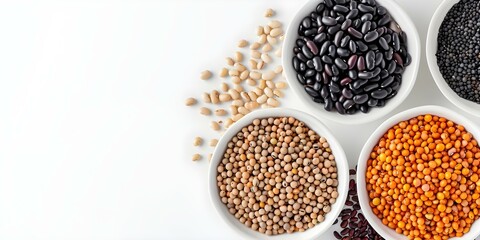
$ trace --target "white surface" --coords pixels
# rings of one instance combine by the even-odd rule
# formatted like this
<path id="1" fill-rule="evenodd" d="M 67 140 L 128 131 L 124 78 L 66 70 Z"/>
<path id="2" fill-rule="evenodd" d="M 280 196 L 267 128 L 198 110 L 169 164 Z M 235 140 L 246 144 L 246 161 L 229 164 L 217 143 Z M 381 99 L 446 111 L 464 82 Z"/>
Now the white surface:
<path id="1" fill-rule="evenodd" d="M 349 166 L 344 150 L 331 131 L 325 125 L 312 115 L 297 110 L 281 108 L 269 109 L 258 110 L 250 113 L 231 126 L 227 130 L 218 143 L 213 155 L 209 169 L 208 186 L 211 199 L 216 211 L 229 226 L 248 239 L 267 240 L 301 240 L 316 239 L 328 230 L 337 218 L 342 210 L 348 194 L 349 188 Z M 219 191 L 217 183 L 217 167 L 224 157 L 225 149 L 232 138 L 246 126 L 252 123 L 255 119 L 259 119 L 273 117 L 284 117 L 286 116 L 293 117 L 305 123 L 308 127 L 319 135 L 326 138 L 334 156 L 336 164 L 338 177 L 337 178 L 338 182 L 337 191 L 339 194 L 329 213 L 325 215 L 325 220 L 307 231 L 270 236 L 262 234 L 247 227 L 232 215 L 219 196 Z"/>
<path id="2" fill-rule="evenodd" d="M 46 239 L 50 240 L 77 239 L 242 239 L 215 214 L 207 192 L 207 177 L 208 161 L 191 163 L 191 155 L 197 150 L 192 147 L 193 136 L 213 137 L 208 118 L 198 115 L 198 108 L 191 109 L 184 107 L 184 99 L 217 85 L 212 82 L 207 84 L 198 79 L 199 72 L 206 68 L 217 69 L 223 66 L 225 54 L 234 52 L 237 40 L 244 37 L 252 38 L 257 24 L 264 23 L 263 12 L 268 6 L 277 9 L 281 20 L 288 21 L 305 0 L 183 0 L 157 1 L 145 0 L 111 1 L 104 0 L 70 1 L 47 0 L 40 2 L 0 1 L 0 133 L 0 239 Z M 441 94 L 430 76 L 423 53 L 418 78 L 409 98 L 389 115 L 418 105 L 435 104 L 455 109 Z M 387 116 L 372 123 L 359 126 L 345 126 L 325 121 L 342 144 L 352 168 L 356 162 L 364 141 Z M 430 18 L 440 0 L 397 0 L 416 23 L 423 44 Z M 283 106 L 301 109 L 307 109 L 288 91 Z M 200 152 L 207 153 L 212 151 L 206 147 Z M 468 116 L 477 123 L 480 119 Z M 330 234 L 323 239 L 333 239 Z"/>
<path id="3" fill-rule="evenodd" d="M 426 40 L 426 56 L 429 68 L 437 86 L 447 99 L 460 108 L 478 117 L 480 116 L 480 111 L 479 104 L 462 98 L 453 90 L 451 89 L 441 73 L 437 64 L 437 56 L 436 58 L 437 45 L 438 31 L 446 15 L 453 5 L 459 2 L 459 0 L 445 0 L 437 9 L 435 13 L 432 17 L 430 22 Z"/>
<path id="4" fill-rule="evenodd" d="M 374 214 L 369 204 L 370 200 L 366 188 L 365 174 L 367 167 L 367 162 L 370 158 L 371 151 L 377 144 L 380 138 L 393 126 L 402 121 L 407 121 L 420 115 L 430 114 L 444 117 L 456 123 L 464 126 L 466 130 L 472 134 L 476 139 L 480 139 L 480 131 L 477 126 L 471 121 L 456 112 L 449 109 L 438 106 L 429 105 L 410 109 L 397 114 L 384 121 L 371 135 L 363 147 L 359 156 L 358 162 L 357 181 L 357 186 L 359 201 L 362 211 L 366 218 L 378 233 L 379 233 L 386 239 L 408 240 L 408 238 L 402 234 L 397 233 L 396 231 L 383 224 L 381 220 Z M 460 238 L 459 237 L 451 238 L 451 240 L 468 240 L 477 237 L 480 233 L 480 221 L 475 221 L 470 231 Z"/>
<path id="5" fill-rule="evenodd" d="M 285 36 L 284 53 L 283 63 L 286 77 L 293 91 L 298 97 L 308 108 L 313 113 L 320 118 L 347 125 L 352 124 L 362 124 L 371 122 L 385 116 L 397 107 L 407 98 L 413 87 L 417 78 L 418 71 L 420 63 L 421 49 L 421 43 L 418 32 L 412 20 L 406 12 L 393 0 L 377 0 L 377 3 L 390 10 L 392 17 L 408 36 L 408 51 L 412 58 L 411 64 L 405 68 L 402 78 L 402 82 L 401 87 L 395 97 L 389 100 L 385 106 L 381 108 L 371 108 L 367 115 L 359 111 L 353 115 L 341 115 L 334 111 L 324 111 L 323 106 L 313 102 L 311 97 L 305 91 L 304 87 L 300 84 L 298 84 L 297 75 L 293 67 L 292 60 L 294 54 L 292 50 L 295 46 L 296 41 L 298 37 L 298 27 L 304 18 L 310 14 L 316 7 L 320 1 L 316 0 L 314 1 L 308 1 L 295 15 L 292 19 Z M 355 121 L 350 121 L 353 117 Z M 397 9 L 393 12 L 391 9 Z"/>

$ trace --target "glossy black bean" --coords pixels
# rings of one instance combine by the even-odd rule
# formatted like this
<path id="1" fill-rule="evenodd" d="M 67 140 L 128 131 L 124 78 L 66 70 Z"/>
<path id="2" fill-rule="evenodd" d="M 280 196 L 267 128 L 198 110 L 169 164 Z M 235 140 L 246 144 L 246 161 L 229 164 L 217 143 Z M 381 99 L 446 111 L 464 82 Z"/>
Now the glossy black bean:
<path id="1" fill-rule="evenodd" d="M 391 42 L 392 40 L 392 35 L 387 33 L 388 34 L 384 34 L 382 37 L 386 40 L 387 44 Z"/>
<path id="2" fill-rule="evenodd" d="M 329 56 L 325 55 L 321 57 L 321 59 L 324 63 L 328 64 L 332 64 L 333 63 L 333 59 Z"/>
<path id="3" fill-rule="evenodd" d="M 368 106 L 372 107 L 377 106 L 378 102 L 378 100 L 376 99 L 370 98 L 372 99 L 369 99 L 367 103 L 368 105 Z"/>
<path id="4" fill-rule="evenodd" d="M 384 62 L 383 58 L 383 54 L 379 52 L 378 51 L 375 55 L 375 66 L 379 66 L 382 62 L 383 60 Z"/>
<path id="5" fill-rule="evenodd" d="M 325 5 L 329 8 L 332 8 L 334 5 L 333 1 L 331 0 L 324 0 Z"/>
<path id="6" fill-rule="evenodd" d="M 372 98 L 379 99 L 384 99 L 388 94 L 388 92 L 384 89 L 378 89 L 376 90 L 371 93 L 370 94 Z"/>
<path id="7" fill-rule="evenodd" d="M 385 7 L 381 6 L 377 6 L 377 14 L 381 15 L 385 15 L 388 11 Z"/>
<path id="8" fill-rule="evenodd" d="M 317 32 L 317 30 L 315 29 L 309 29 L 305 31 L 304 30 L 304 35 L 307 36 L 311 36 L 316 34 Z"/>
<path id="9" fill-rule="evenodd" d="M 335 105 L 335 107 L 338 113 L 343 115 L 343 114 L 347 113 L 346 112 L 343 106 L 340 102 L 336 102 Z"/>
<path id="10" fill-rule="evenodd" d="M 318 92 L 313 89 L 313 88 L 309 86 L 305 86 L 307 87 L 304 87 L 305 91 L 312 97 L 318 97 L 320 96 Z"/>
<path id="11" fill-rule="evenodd" d="M 329 85 L 330 92 L 333 93 L 339 93 L 341 90 L 339 85 L 332 81 Z"/>
<path id="12" fill-rule="evenodd" d="M 370 50 L 370 52 L 369 50 L 365 56 L 365 59 L 366 67 L 368 70 L 372 70 L 375 66 L 375 55 L 374 51 Z"/>
<path id="13" fill-rule="evenodd" d="M 354 1 L 351 1 L 350 4 L 349 8 L 351 9 L 349 10 L 353 10 L 358 8 L 358 2 Z"/>
<path id="14" fill-rule="evenodd" d="M 338 102 L 339 98 L 339 94 L 331 92 L 330 91 L 330 95 L 329 95 L 332 101 L 334 102 Z"/>
<path id="15" fill-rule="evenodd" d="M 304 56 L 308 59 L 314 58 L 313 57 L 314 55 L 307 45 L 304 45 L 302 48 L 302 52 Z"/>
<path id="16" fill-rule="evenodd" d="M 379 48 L 377 44 L 373 43 L 369 44 L 368 45 L 368 49 L 370 50 L 377 51 Z"/>
<path id="17" fill-rule="evenodd" d="M 358 15 L 359 11 L 358 9 L 354 9 L 352 10 L 346 15 L 346 19 L 355 19 Z"/>
<path id="18" fill-rule="evenodd" d="M 395 82 L 391 84 L 391 86 L 392 90 L 397 91 L 399 90 L 397 89 L 399 89 L 401 85 L 399 81 L 395 81 Z"/>
<path id="19" fill-rule="evenodd" d="M 313 60 L 308 60 L 306 63 L 307 68 L 314 68 L 314 65 Z"/>
<path id="20" fill-rule="evenodd" d="M 364 4 L 360 4 L 359 3 L 358 8 L 360 11 L 365 13 L 370 12 L 374 12 L 374 8 L 370 6 Z"/>
<path id="21" fill-rule="evenodd" d="M 372 71 L 373 77 L 377 77 L 380 73 L 381 72 L 381 68 L 377 67 Z"/>
<path id="22" fill-rule="evenodd" d="M 340 47 L 345 48 L 346 48 L 351 40 L 351 38 L 348 34 L 347 36 L 345 36 L 341 39 L 340 43 Z"/>
<path id="23" fill-rule="evenodd" d="M 326 99 L 325 100 L 324 109 L 328 111 L 332 111 L 332 110 L 334 106 L 334 102 L 329 98 L 328 98 Z"/>
<path id="24" fill-rule="evenodd" d="M 381 36 L 385 33 L 386 33 L 387 31 L 386 27 L 379 27 L 381 28 L 377 28 L 377 30 L 376 30 L 380 37 Z"/>
<path id="25" fill-rule="evenodd" d="M 302 54 L 304 53 L 297 53 L 296 56 L 301 62 L 306 62 L 309 60 Z"/>
<path id="26" fill-rule="evenodd" d="M 389 86 L 394 82 L 394 78 L 395 77 L 391 76 L 387 78 L 381 83 L 381 87 L 384 88 Z"/>
<path id="27" fill-rule="evenodd" d="M 299 64 L 300 66 L 300 61 L 297 57 L 293 57 L 292 61 L 294 70 L 298 72 L 300 69 Z"/>
<path id="28" fill-rule="evenodd" d="M 331 35 L 333 36 L 335 34 L 341 29 L 341 25 L 337 24 L 337 25 L 330 27 L 327 32 Z"/>
<path id="29" fill-rule="evenodd" d="M 318 95 L 320 94 L 317 92 L 319 92 L 322 86 L 322 84 L 320 82 L 316 81 L 312 88 L 318 93 Z"/>
<path id="30" fill-rule="evenodd" d="M 339 69 L 336 65 L 332 65 L 331 68 L 333 76 L 338 76 L 340 73 Z"/>
<path id="31" fill-rule="evenodd" d="M 361 32 L 364 34 L 365 34 L 370 31 L 371 27 L 371 22 L 369 21 L 367 21 L 363 23 L 361 28 Z"/>
<path id="32" fill-rule="evenodd" d="M 344 86 L 350 83 L 351 81 L 352 83 L 352 79 L 351 79 L 347 77 L 345 79 L 344 77 L 341 81 L 340 79 L 340 83 L 343 87 Z"/>
<path id="33" fill-rule="evenodd" d="M 365 58 L 363 56 L 359 56 L 357 62 L 357 69 L 360 71 L 364 71 L 366 69 Z"/>
<path id="34" fill-rule="evenodd" d="M 388 94 L 392 93 L 393 91 L 393 89 L 389 87 L 387 87 L 383 89 L 386 90 Z"/>
<path id="35" fill-rule="evenodd" d="M 315 83 L 315 79 L 313 78 L 306 78 L 305 80 L 305 84 L 308 85 L 313 85 Z"/>
<path id="36" fill-rule="evenodd" d="M 404 71 L 404 67 L 400 65 L 397 65 L 394 72 L 396 74 L 402 74 Z"/>
<path id="37" fill-rule="evenodd" d="M 353 70 L 349 70 L 348 75 L 349 78 L 353 80 L 357 79 L 358 76 L 358 72 L 356 70 L 352 69 Z"/>
<path id="38" fill-rule="evenodd" d="M 322 45 L 319 52 L 319 56 L 320 54 L 321 56 L 326 54 L 330 45 L 331 45 L 331 42 L 329 41 L 325 41 Z"/>
<path id="39" fill-rule="evenodd" d="M 333 76 L 333 75 L 330 65 L 326 64 L 324 66 L 325 73 L 329 76 Z"/>
<path id="40" fill-rule="evenodd" d="M 354 21 L 353 19 L 352 26 L 353 27 L 356 29 L 359 29 L 361 27 L 362 21 L 361 19 L 355 19 Z"/>
<path id="41" fill-rule="evenodd" d="M 312 12 L 310 15 L 311 19 L 313 19 L 311 22 L 311 26 L 314 27 L 318 27 L 318 24 L 317 26 L 316 21 L 313 21 L 319 16 L 316 12 Z"/>
<path id="42" fill-rule="evenodd" d="M 389 48 L 388 44 L 384 37 L 380 37 L 378 41 L 380 46 L 385 50 L 388 50 Z"/>
<path id="43" fill-rule="evenodd" d="M 343 105 L 344 109 L 348 109 L 347 110 L 354 106 L 355 104 L 355 102 L 353 101 L 354 100 L 348 99 L 344 101 L 342 105 Z"/>
<path id="44" fill-rule="evenodd" d="M 297 39 L 296 42 L 296 46 L 301 47 L 303 47 L 305 45 L 305 41 L 304 41 L 301 39 Z"/>
<path id="45" fill-rule="evenodd" d="M 392 48 L 388 48 L 390 49 L 384 53 L 385 59 L 389 61 L 393 59 L 393 50 Z"/>
<path id="46" fill-rule="evenodd" d="M 366 33 L 364 37 L 365 42 L 372 42 L 376 40 L 379 36 L 378 32 L 376 31 L 369 31 L 371 32 Z"/>
<path id="47" fill-rule="evenodd" d="M 301 52 L 301 48 L 297 47 L 294 47 L 293 51 L 295 55 L 296 54 L 297 54 Z"/>
<path id="48" fill-rule="evenodd" d="M 305 17 L 302 21 L 302 23 L 301 23 L 303 27 L 307 29 L 311 28 L 311 22 L 312 24 L 311 19 L 310 17 Z"/>
<path id="49" fill-rule="evenodd" d="M 393 46 L 393 47 L 395 51 L 399 51 L 401 46 L 400 43 L 400 41 L 398 33 L 396 33 L 396 32 L 392 34 Z"/>
<path id="50" fill-rule="evenodd" d="M 318 71 L 315 75 L 315 81 L 319 83 L 323 82 L 322 81 L 322 74 L 319 72 Z"/>
<path id="51" fill-rule="evenodd" d="M 315 75 L 316 73 L 316 71 L 312 69 L 310 69 L 306 71 L 304 75 L 306 78 L 309 78 Z"/>
<path id="52" fill-rule="evenodd" d="M 353 97 L 353 93 L 347 88 L 343 88 L 342 91 L 342 96 L 346 97 L 344 98 L 351 99 Z"/>
<path id="53" fill-rule="evenodd" d="M 329 46 L 328 53 L 329 56 L 334 57 L 336 56 L 336 51 L 337 47 L 336 49 L 335 44 L 334 46 L 333 44 Z"/>
<path id="54" fill-rule="evenodd" d="M 368 84 L 368 79 L 356 79 L 358 80 L 354 81 L 352 85 L 353 89 L 359 89 L 363 87 L 367 82 Z"/>
<path id="55" fill-rule="evenodd" d="M 324 32 L 326 28 L 326 26 L 319 26 L 317 30 L 317 34 L 324 33 Z"/>
<path id="56" fill-rule="evenodd" d="M 373 77 L 373 73 L 371 72 L 362 72 L 358 73 L 358 78 L 363 79 L 369 79 Z"/>
<path id="57" fill-rule="evenodd" d="M 320 97 L 315 97 L 317 98 L 312 98 L 313 101 L 317 103 L 324 104 L 325 103 L 324 99 Z"/>
<path id="58" fill-rule="evenodd" d="M 350 56 L 350 57 L 347 62 L 348 66 L 349 69 L 353 69 L 355 66 L 357 62 L 358 57 L 357 55 L 354 55 Z"/>
<path id="59" fill-rule="evenodd" d="M 315 43 L 314 42 L 309 40 L 309 41 L 306 42 L 306 45 L 312 54 L 313 53 L 315 55 L 317 55 L 319 51 Z"/>
<path id="60" fill-rule="evenodd" d="M 327 38 L 327 34 L 325 33 L 319 33 L 321 34 L 317 34 L 314 38 L 313 41 L 317 43 L 321 43 Z"/>
<path id="61" fill-rule="evenodd" d="M 378 83 L 375 83 L 367 85 L 362 89 L 366 92 L 371 92 L 373 90 L 378 88 L 379 86 L 379 84 Z"/>
<path id="62" fill-rule="evenodd" d="M 338 31 L 335 35 L 334 40 L 335 41 L 333 41 L 336 46 L 339 47 L 341 46 L 343 36 L 344 32 L 342 31 Z"/>
<path id="63" fill-rule="evenodd" d="M 314 57 L 312 61 L 313 61 L 314 69 L 317 71 L 322 71 L 323 67 L 322 69 L 322 64 L 319 56 L 315 56 L 317 57 Z"/>
<path id="64" fill-rule="evenodd" d="M 405 44 L 409 41 L 407 39 L 407 35 L 403 30 L 401 33 L 400 31 L 400 35 L 399 33 L 401 39 L 404 44 Z"/>
<path id="65" fill-rule="evenodd" d="M 361 112 L 366 113 L 368 113 L 370 109 L 367 105 L 361 105 L 359 108 Z M 362 232 L 361 233 L 362 235 Z"/>
<path id="66" fill-rule="evenodd" d="M 302 84 L 303 86 L 305 83 L 305 79 L 301 74 L 297 74 L 297 78 L 298 82 Z"/>
<path id="67" fill-rule="evenodd" d="M 346 7 L 342 5 L 335 5 L 333 8 L 333 10 L 338 12 L 345 13 L 349 11 L 348 7 Z"/>
<path id="68" fill-rule="evenodd" d="M 325 85 L 329 84 L 331 80 L 331 77 L 329 76 L 328 75 L 325 71 L 322 72 L 322 76 L 323 84 Z"/>
<path id="69" fill-rule="evenodd" d="M 344 70 L 348 69 L 348 67 L 349 67 L 347 63 L 345 63 L 345 61 L 340 58 L 336 58 L 335 60 L 335 64 L 339 69 Z"/>
<path id="70" fill-rule="evenodd" d="M 409 54 L 408 53 L 405 59 L 404 66 L 406 66 L 410 65 L 410 64 L 412 61 L 411 55 Z"/>
<path id="71" fill-rule="evenodd" d="M 387 70 L 387 69 L 382 68 L 381 72 L 380 72 L 379 76 L 383 79 L 389 76 L 389 74 Z"/>
<path id="72" fill-rule="evenodd" d="M 322 23 L 327 26 L 332 26 L 337 24 L 337 20 L 329 16 L 326 16 L 322 17 Z"/>
<path id="73" fill-rule="evenodd" d="M 369 81 L 373 83 L 379 82 L 381 80 L 380 76 L 376 76 L 376 77 L 371 78 Z"/>
<path id="74" fill-rule="evenodd" d="M 349 46 L 349 50 L 353 53 L 356 53 L 357 49 L 357 45 L 356 44 L 353 40 L 350 40 L 348 46 Z"/>
<path id="75" fill-rule="evenodd" d="M 384 16 L 378 20 L 378 23 L 377 21 L 378 26 L 382 26 L 386 25 L 391 22 L 391 19 L 389 14 L 384 14 L 386 15 L 382 15 Z"/>
<path id="76" fill-rule="evenodd" d="M 329 94 L 328 86 L 323 86 L 320 91 L 320 95 L 322 98 L 326 98 Z"/>
<path id="77" fill-rule="evenodd" d="M 344 31 L 348 29 L 348 27 L 350 27 L 352 23 L 352 20 L 350 19 L 348 19 L 344 21 L 341 26 L 341 30 L 345 30 Z"/>
<path id="78" fill-rule="evenodd" d="M 390 63 L 388 65 L 387 70 L 389 74 L 395 73 L 394 72 L 396 68 L 396 63 L 394 61 L 390 61 Z"/>
<path id="79" fill-rule="evenodd" d="M 316 8 L 316 12 L 318 13 L 322 13 L 325 8 L 325 4 L 323 2 L 319 4 L 318 4 Z"/>
<path id="80" fill-rule="evenodd" d="M 337 55 L 341 57 L 346 57 L 350 56 L 351 52 L 348 49 L 344 48 L 337 48 Z"/>
<path id="81" fill-rule="evenodd" d="M 353 27 L 349 27 L 347 30 L 350 35 L 358 39 L 362 39 L 363 38 L 363 34 L 354 28 Z"/>
<path id="82" fill-rule="evenodd" d="M 367 51 L 369 49 L 367 45 L 364 43 L 362 42 L 364 41 L 356 41 L 356 44 L 359 50 L 363 52 Z"/>
<path id="83" fill-rule="evenodd" d="M 300 65 L 300 71 L 303 72 L 307 69 L 305 68 L 307 68 L 305 63 L 301 62 Z"/>
<path id="84" fill-rule="evenodd" d="M 360 18 L 360 19 L 362 22 L 369 21 L 373 20 L 373 15 L 369 13 L 365 14 L 363 14 Z"/>

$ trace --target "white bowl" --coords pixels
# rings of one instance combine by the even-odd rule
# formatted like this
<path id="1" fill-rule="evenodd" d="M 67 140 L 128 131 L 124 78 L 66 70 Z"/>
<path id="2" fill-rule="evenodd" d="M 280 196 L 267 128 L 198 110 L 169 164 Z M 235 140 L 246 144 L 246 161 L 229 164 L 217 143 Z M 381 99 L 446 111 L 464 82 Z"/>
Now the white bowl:
<path id="1" fill-rule="evenodd" d="M 317 119 L 310 115 L 296 110 L 278 108 L 274 109 L 257 110 L 248 114 L 234 124 L 227 130 L 218 143 L 215 150 L 210 164 L 208 178 L 209 192 L 212 203 L 217 212 L 224 221 L 224 222 L 243 236 L 249 239 L 276 240 L 294 240 L 313 239 L 317 238 L 329 228 L 337 218 L 341 211 L 348 195 L 349 173 L 349 168 L 346 156 L 341 146 L 328 128 Z M 260 118 L 277 117 L 282 117 L 285 116 L 290 116 L 304 122 L 310 128 L 321 136 L 326 138 L 334 154 L 337 168 L 338 178 L 338 185 L 337 190 L 339 194 L 336 202 L 332 205 L 331 212 L 326 214 L 324 222 L 320 223 L 304 232 L 298 232 L 290 234 L 286 233 L 274 236 L 269 236 L 253 230 L 244 225 L 231 214 L 229 212 L 225 204 L 221 202 L 216 178 L 217 174 L 217 167 L 221 160 L 228 143 L 243 127 L 252 123 L 254 119 Z"/>
<path id="2" fill-rule="evenodd" d="M 430 22 L 427 35 L 426 42 L 426 56 L 429 68 L 435 82 L 438 87 L 444 96 L 451 102 L 456 106 L 465 111 L 480 118 L 480 105 L 474 102 L 464 99 L 457 95 L 455 91 L 451 89 L 443 77 L 440 71 L 437 63 L 437 59 L 436 55 L 438 42 L 437 43 L 438 32 L 441 25 L 446 15 L 453 5 L 460 1 L 458 0 L 443 0 L 435 12 Z"/>
<path id="3" fill-rule="evenodd" d="M 402 234 L 396 233 L 396 231 L 384 225 L 381 221 L 373 212 L 369 204 L 369 197 L 366 188 L 365 174 L 367 166 L 367 162 L 370 156 L 371 151 L 385 133 L 393 126 L 402 121 L 410 119 L 419 115 L 430 114 L 444 117 L 456 123 L 464 126 L 466 130 L 472 134 L 476 139 L 480 139 L 480 132 L 477 127 L 469 120 L 460 114 L 446 108 L 437 106 L 421 106 L 401 112 L 393 116 L 380 125 L 368 139 L 365 144 L 359 156 L 357 171 L 357 186 L 359 201 L 363 214 L 371 225 L 380 235 L 386 239 L 406 240 L 408 238 Z M 470 231 L 460 238 L 450 238 L 453 240 L 472 240 L 480 234 L 480 221 L 475 221 L 471 227 Z"/>
<path id="4" fill-rule="evenodd" d="M 377 0 L 378 4 L 386 7 L 393 18 L 407 35 L 408 41 L 408 51 L 412 57 L 412 61 L 410 65 L 406 67 L 402 77 L 402 84 L 396 96 L 391 99 L 382 107 L 377 107 L 373 108 L 367 113 L 358 112 L 353 115 L 342 115 L 334 111 L 330 112 L 325 110 L 323 104 L 313 102 L 310 96 L 305 91 L 303 87 L 297 80 L 295 71 L 292 66 L 293 50 L 298 35 L 297 31 L 299 25 L 305 16 L 311 13 L 322 0 L 310 0 L 298 11 L 290 23 L 285 35 L 285 39 L 283 47 L 283 64 L 286 77 L 289 84 L 295 93 L 307 107 L 311 110 L 310 112 L 321 119 L 326 118 L 332 121 L 347 124 L 360 124 L 370 122 L 378 119 L 384 116 L 400 105 L 406 98 L 409 94 L 415 82 L 417 76 L 420 60 L 421 45 L 419 36 L 416 27 L 404 10 L 393 0 Z"/>

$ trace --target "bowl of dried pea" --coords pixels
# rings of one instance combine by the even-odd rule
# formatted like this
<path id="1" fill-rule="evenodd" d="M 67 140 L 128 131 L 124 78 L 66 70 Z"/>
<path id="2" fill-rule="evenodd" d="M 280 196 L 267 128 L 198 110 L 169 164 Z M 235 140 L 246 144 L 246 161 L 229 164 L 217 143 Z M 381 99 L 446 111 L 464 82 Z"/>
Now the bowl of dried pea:
<path id="1" fill-rule="evenodd" d="M 379 126 L 366 142 L 359 156 L 357 182 L 360 204 L 366 218 L 376 231 L 386 239 L 473 239 L 480 234 L 480 221 L 475 221 L 479 218 L 480 202 L 480 149 L 477 141 L 480 137 L 480 131 L 472 122 L 454 111 L 438 106 L 422 106 L 402 112 L 392 117 Z"/>
<path id="2" fill-rule="evenodd" d="M 296 110 L 276 108 L 255 111 L 246 115 L 227 130 L 216 146 L 209 169 L 209 194 L 215 209 L 225 223 L 248 239 L 316 239 L 331 226 L 341 212 L 348 193 L 349 175 L 348 163 L 343 149 L 328 128 L 317 119 L 305 113 Z"/>

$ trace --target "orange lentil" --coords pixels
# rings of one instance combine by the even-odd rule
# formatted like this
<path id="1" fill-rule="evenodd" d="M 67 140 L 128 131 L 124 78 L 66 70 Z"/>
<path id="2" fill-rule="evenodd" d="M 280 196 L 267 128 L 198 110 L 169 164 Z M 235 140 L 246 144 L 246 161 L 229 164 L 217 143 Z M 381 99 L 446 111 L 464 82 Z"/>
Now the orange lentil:
<path id="1" fill-rule="evenodd" d="M 367 162 L 366 178 L 368 195 L 373 212 L 380 218 L 383 224 L 404 235 L 411 239 L 428 239 L 441 240 L 462 236 L 469 231 L 472 225 L 480 216 L 480 149 L 476 140 L 464 127 L 442 117 L 426 114 L 399 123 L 389 129 L 381 138 L 370 154 L 370 158 Z"/>

